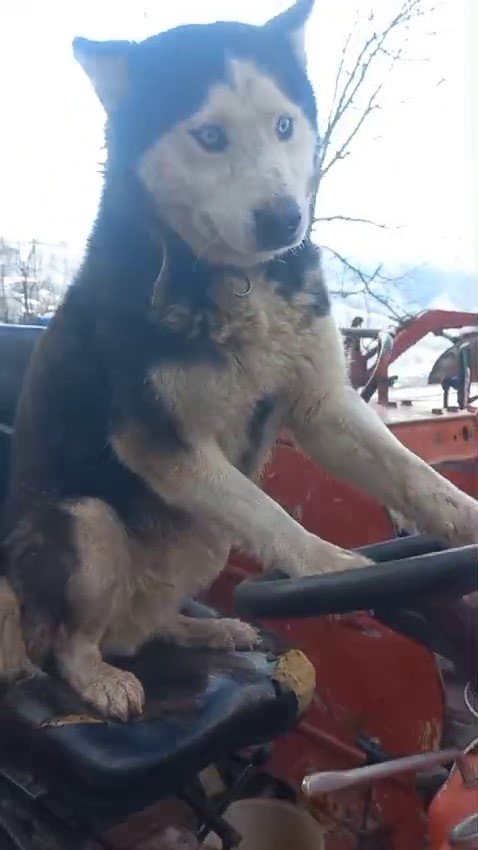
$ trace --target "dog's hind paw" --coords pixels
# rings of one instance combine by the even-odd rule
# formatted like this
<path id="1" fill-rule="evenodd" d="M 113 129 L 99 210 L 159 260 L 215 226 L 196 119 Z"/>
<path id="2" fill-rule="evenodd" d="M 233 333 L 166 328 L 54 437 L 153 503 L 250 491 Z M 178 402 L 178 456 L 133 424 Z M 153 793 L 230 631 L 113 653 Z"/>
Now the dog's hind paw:
<path id="1" fill-rule="evenodd" d="M 130 719 L 138 716 L 143 712 L 145 699 L 144 691 L 140 682 L 132 673 L 118 669 L 102 661 L 94 679 L 79 695 L 105 717 L 109 717 L 125 722 Z"/>
<path id="2" fill-rule="evenodd" d="M 231 651 L 236 650 L 250 650 L 260 642 L 259 632 L 252 626 L 237 619 L 201 617 L 198 618 L 180 615 L 176 621 L 168 626 L 167 631 L 163 628 L 161 633 L 178 645 L 188 647 Z"/>
<path id="3" fill-rule="evenodd" d="M 6 579 L 0 579 L 0 679 L 9 680 L 15 678 L 27 669 L 28 663 L 22 629 L 19 603 L 15 594 Z"/>
<path id="4" fill-rule="evenodd" d="M 232 619 L 225 618 L 216 620 L 216 628 L 211 635 L 211 641 L 210 646 L 213 648 L 229 650 L 251 650 L 258 644 L 260 639 L 258 631 L 252 626 L 238 619 Z"/>

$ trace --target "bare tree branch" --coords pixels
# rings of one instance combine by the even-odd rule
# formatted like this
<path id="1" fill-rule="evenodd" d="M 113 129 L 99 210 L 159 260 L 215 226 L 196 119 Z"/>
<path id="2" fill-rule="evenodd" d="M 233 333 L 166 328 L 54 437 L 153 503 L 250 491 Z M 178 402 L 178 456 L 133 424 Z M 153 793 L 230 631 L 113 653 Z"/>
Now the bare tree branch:
<path id="1" fill-rule="evenodd" d="M 383 272 L 383 264 L 378 264 L 371 272 L 367 272 L 357 264 L 340 252 L 328 246 L 322 246 L 322 250 L 328 252 L 345 270 L 351 274 L 352 279 L 359 282 L 358 286 L 346 286 L 344 279 L 340 288 L 330 290 L 331 295 L 345 299 L 352 297 L 363 296 L 366 302 L 370 299 L 384 308 L 388 317 L 393 320 L 401 322 L 413 316 L 413 311 L 404 308 L 403 304 L 383 287 L 387 284 L 395 284 L 406 279 L 409 273 L 395 277 L 389 276 Z"/>
<path id="2" fill-rule="evenodd" d="M 378 58 L 387 58 L 389 62 L 388 72 L 403 56 L 405 46 L 408 40 L 407 27 L 414 18 L 424 14 L 423 0 L 403 0 L 398 11 L 380 32 L 373 29 L 354 58 L 349 58 L 354 30 L 358 27 L 360 16 L 356 18 L 353 27 L 344 44 L 339 62 L 332 102 L 326 127 L 322 137 L 320 151 L 322 176 L 329 172 L 332 165 L 342 158 L 350 143 L 377 105 L 377 98 L 383 87 L 383 82 L 374 90 L 346 142 L 337 146 L 336 151 L 329 156 L 329 150 L 345 115 L 349 114 L 371 73 L 375 69 Z M 388 48 L 388 41 L 397 30 L 404 30 L 402 44 L 398 49 Z"/>
<path id="3" fill-rule="evenodd" d="M 354 216 L 335 214 L 336 215 L 322 216 L 318 216 L 314 219 L 314 223 L 329 223 L 336 222 L 355 223 L 362 224 L 385 230 L 392 229 L 399 229 L 400 225 L 389 225 L 385 223 L 375 221 L 366 217 Z"/>
<path id="4" fill-rule="evenodd" d="M 63 270 L 63 283 L 55 285 L 49 273 L 45 273 L 43 259 L 44 255 L 38 250 L 39 246 L 52 249 L 65 247 L 53 244 L 41 243 L 34 239 L 27 242 L 10 243 L 0 237 L 0 321 L 20 321 L 26 323 L 34 322 L 46 313 L 54 311 L 58 306 L 72 275 L 67 273 L 66 266 Z M 56 266 L 55 251 L 49 255 L 50 269 L 54 271 Z M 14 308 L 14 304 L 21 307 L 21 313 Z"/>
<path id="5" fill-rule="evenodd" d="M 372 112 L 380 107 L 377 103 L 377 98 L 383 88 L 383 84 L 381 82 L 371 95 L 365 108 L 352 129 L 347 136 L 344 142 L 339 146 L 326 165 L 322 164 L 321 171 L 321 180 L 328 173 L 335 163 L 349 155 L 349 149 L 350 145 Z"/>
<path id="6" fill-rule="evenodd" d="M 419 61 L 411 49 L 412 28 L 418 20 L 433 12 L 434 8 L 428 0 L 396 0 L 395 12 L 384 18 L 383 6 L 376 0 L 377 15 L 374 8 L 368 18 L 360 7 L 344 40 L 337 67 L 328 117 L 322 133 L 319 147 L 320 169 L 319 203 L 322 181 L 326 175 L 335 174 L 337 163 L 355 154 L 355 143 L 373 115 L 385 105 L 384 94 L 392 73 L 400 62 Z M 411 273 L 394 275 L 387 272 L 382 263 L 371 269 L 363 268 L 361 262 L 350 257 L 348 252 L 329 244 L 323 248 L 332 262 L 335 280 L 330 293 L 344 299 L 362 297 L 368 308 L 374 302 L 380 312 L 384 312 L 395 321 L 407 320 L 411 313 L 397 289 Z M 319 224 L 347 223 L 351 226 L 368 225 L 383 231 L 391 227 L 385 221 L 374 221 L 372 217 L 342 214 L 322 209 L 314 221 Z M 398 230 L 401 225 L 392 225 L 392 229 Z M 400 102 L 408 100 L 405 93 Z M 426 57 L 421 57 L 420 61 L 426 61 Z"/>

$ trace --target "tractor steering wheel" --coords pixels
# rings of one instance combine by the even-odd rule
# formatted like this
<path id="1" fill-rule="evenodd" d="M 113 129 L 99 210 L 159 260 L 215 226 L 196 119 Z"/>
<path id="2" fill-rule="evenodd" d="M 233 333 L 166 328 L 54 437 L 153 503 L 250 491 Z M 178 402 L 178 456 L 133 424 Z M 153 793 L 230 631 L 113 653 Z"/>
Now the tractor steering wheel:
<path id="1" fill-rule="evenodd" d="M 475 592 L 477 587 L 478 544 L 446 550 L 429 537 L 417 535 L 367 547 L 357 550 L 376 562 L 374 566 L 300 578 L 291 578 L 273 571 L 244 581 L 235 590 L 235 606 L 239 614 L 252 618 L 273 618 L 310 617 L 331 614 L 344 614 L 362 610 L 398 608 L 413 600 L 426 598 L 429 594 L 446 592 L 452 598 Z"/>

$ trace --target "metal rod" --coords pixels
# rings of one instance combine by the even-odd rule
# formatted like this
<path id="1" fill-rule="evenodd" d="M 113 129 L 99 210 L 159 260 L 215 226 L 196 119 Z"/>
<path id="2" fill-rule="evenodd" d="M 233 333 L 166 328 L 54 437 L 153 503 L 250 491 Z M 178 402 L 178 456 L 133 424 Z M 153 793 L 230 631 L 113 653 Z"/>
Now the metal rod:
<path id="1" fill-rule="evenodd" d="M 351 338 L 360 339 L 376 339 L 381 332 L 380 329 L 370 329 L 346 327 L 341 329 L 342 334 Z"/>
<path id="2" fill-rule="evenodd" d="M 463 850 L 476 850 L 478 847 L 478 814 L 475 814 L 462 821 L 451 830 L 448 842 L 451 847 L 459 847 Z"/>
<path id="3" fill-rule="evenodd" d="M 324 794 L 346 789 L 369 783 L 378 780 L 391 778 L 399 774 L 410 772 L 416 773 L 427 769 L 454 761 L 462 755 L 462 751 L 456 748 L 437 752 L 414 755 L 396 759 L 383 763 L 356 768 L 349 770 L 318 773 L 305 777 L 302 784 L 302 791 L 308 800 Z"/>
<path id="4" fill-rule="evenodd" d="M 312 724 L 305 722 L 301 722 L 295 731 L 303 735 L 316 743 L 329 749 L 346 760 L 352 759 L 357 765 L 364 765 L 366 761 L 366 754 L 359 748 L 342 741 L 335 736 L 320 729 L 316 729 Z"/>

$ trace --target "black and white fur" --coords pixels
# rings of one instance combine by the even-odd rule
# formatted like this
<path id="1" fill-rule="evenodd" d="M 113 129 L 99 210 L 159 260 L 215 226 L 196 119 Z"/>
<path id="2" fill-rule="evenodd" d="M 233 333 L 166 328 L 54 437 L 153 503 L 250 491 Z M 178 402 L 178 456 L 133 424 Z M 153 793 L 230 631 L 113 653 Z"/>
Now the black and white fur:
<path id="1" fill-rule="evenodd" d="M 192 620 L 180 614 L 181 601 L 207 587 L 222 570 L 232 545 L 243 548 L 264 563 L 300 575 L 359 567 L 366 561 L 307 532 L 253 483 L 280 430 L 287 427 L 302 447 L 322 465 L 449 542 L 478 540 L 478 505 L 404 448 L 350 386 L 341 339 L 332 317 L 317 250 L 309 237 L 317 180 L 317 123 L 314 97 L 305 69 L 303 31 L 314 0 L 298 0 L 291 9 L 260 28 L 233 23 L 181 27 L 139 43 L 75 41 L 75 54 L 87 72 L 107 112 L 108 159 L 102 200 L 83 266 L 40 345 L 29 370 L 18 412 L 8 514 L 7 550 L 11 582 L 21 602 L 28 654 L 40 664 L 52 652 L 63 677 L 100 712 L 123 719 L 142 712 L 144 696 L 139 681 L 103 660 L 111 652 L 132 652 L 155 634 L 186 645 L 240 648 L 254 644 L 253 628 L 235 620 Z"/>

